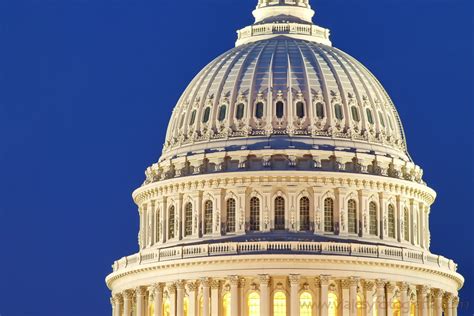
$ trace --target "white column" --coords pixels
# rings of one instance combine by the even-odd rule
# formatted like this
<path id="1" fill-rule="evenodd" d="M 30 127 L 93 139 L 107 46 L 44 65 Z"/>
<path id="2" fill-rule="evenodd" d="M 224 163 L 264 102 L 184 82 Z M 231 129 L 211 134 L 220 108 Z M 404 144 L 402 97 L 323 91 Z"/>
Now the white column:
<path id="1" fill-rule="evenodd" d="M 299 292 L 300 275 L 294 274 L 293 274 L 289 276 L 290 282 L 290 315 L 293 316 L 298 316 L 300 315 Z"/>
<path id="2" fill-rule="evenodd" d="M 321 316 L 327 316 L 328 314 L 328 294 L 329 280 L 329 276 L 323 274 L 320 278 L 321 289 L 320 292 L 320 306 Z"/>
<path id="3" fill-rule="evenodd" d="M 374 288 L 375 283 L 372 281 L 364 281 L 363 284 L 363 292 L 365 300 L 362 305 L 363 313 L 364 316 L 369 316 L 373 315 L 373 309 L 377 307 L 373 305 L 373 300 L 372 300 Z"/>
<path id="4" fill-rule="evenodd" d="M 395 286 L 391 283 L 387 283 L 386 286 L 386 303 L 387 315 L 391 316 L 392 314 L 393 316 L 393 299 Z"/>
<path id="5" fill-rule="evenodd" d="M 350 316 L 357 316 L 357 294 L 358 278 L 351 277 L 349 281 L 349 287 L 350 285 L 349 294 L 350 312 Z"/>
<path id="6" fill-rule="evenodd" d="M 214 205 L 212 223 L 213 221 L 213 227 L 212 231 L 214 235 L 218 236 L 222 235 L 221 223 L 222 213 L 224 209 L 223 205 L 224 205 L 223 201 L 224 195 L 224 193 L 222 189 L 221 189 L 214 191 L 215 200 Z"/>
<path id="7" fill-rule="evenodd" d="M 324 207 L 323 202 L 321 199 L 322 193 L 323 195 L 323 189 L 319 187 L 313 187 L 314 201 L 314 234 L 318 234 L 324 231 Z"/>
<path id="8" fill-rule="evenodd" d="M 361 226 L 360 233 L 361 237 L 369 235 L 368 210 L 368 193 L 364 190 L 360 190 L 359 193 L 359 217 L 361 222 Z"/>
<path id="9" fill-rule="evenodd" d="M 136 305 L 137 312 L 136 310 L 136 312 L 137 316 L 145 316 L 144 312 L 144 300 L 146 292 L 146 289 L 143 287 L 137 287 L 135 291 Z"/>
<path id="10" fill-rule="evenodd" d="M 336 195 L 335 204 L 335 216 L 337 219 L 337 225 L 336 223 L 337 233 L 340 235 L 347 235 L 348 231 L 348 224 L 347 219 L 348 221 L 347 210 L 347 206 L 344 201 L 345 197 L 347 193 L 347 190 L 343 188 L 339 188 L 335 190 Z"/>
<path id="11" fill-rule="evenodd" d="M 177 300 L 176 304 L 177 308 L 176 307 L 177 315 L 178 316 L 184 316 L 184 295 L 185 293 L 184 284 L 185 286 L 184 281 L 180 280 L 181 281 L 176 282 L 177 294 Z"/>
<path id="12" fill-rule="evenodd" d="M 444 291 L 443 291 L 439 289 L 435 290 L 435 316 L 442 316 L 443 312 L 442 300 L 443 300 Z"/>
<path id="13" fill-rule="evenodd" d="M 379 237 L 382 239 L 387 239 L 388 235 L 387 222 L 387 204 L 386 197 L 383 192 L 379 192 L 379 221 L 378 225 L 379 233 Z"/>
<path id="14" fill-rule="evenodd" d="M 218 280 L 212 280 L 210 286 L 211 284 L 211 315 L 220 315 L 221 311 L 220 310 L 220 281 Z"/>
<path id="15" fill-rule="evenodd" d="M 127 290 L 122 293 L 124 302 L 124 311 L 123 316 L 131 316 L 131 310 L 132 304 L 133 292 L 129 290 Z"/>
<path id="16" fill-rule="evenodd" d="M 114 300 L 115 305 L 114 316 L 121 316 L 123 311 L 123 299 L 122 294 L 115 294 L 113 298 Z"/>
<path id="17" fill-rule="evenodd" d="M 385 296 L 385 286 L 386 282 L 383 280 L 376 280 L 377 302 L 377 315 L 386 315 Z"/>
<path id="18" fill-rule="evenodd" d="M 112 310 L 112 316 L 117 316 L 117 304 L 116 300 L 113 295 L 110 299 L 111 306 Z"/>
<path id="19" fill-rule="evenodd" d="M 410 312 L 410 302 L 408 298 L 408 284 L 406 283 L 401 283 L 400 285 L 399 283 L 400 295 L 400 302 L 401 316 L 409 316 Z"/>
<path id="20" fill-rule="evenodd" d="M 168 291 L 170 303 L 170 315 L 172 316 L 176 316 L 177 305 L 176 302 L 176 286 L 175 284 L 171 284 L 169 285 L 168 286 Z"/>
<path id="21" fill-rule="evenodd" d="M 457 296 L 455 297 L 454 297 L 452 305 L 452 316 L 457 316 L 458 314 L 459 297 Z"/>
<path id="22" fill-rule="evenodd" d="M 175 233 L 176 239 L 181 240 L 184 234 L 182 229 L 183 225 L 183 220 L 184 216 L 183 215 L 184 211 L 183 194 L 179 194 L 178 197 L 178 202 L 176 206 L 175 215 L 175 222 L 176 220 L 175 227 Z"/>
<path id="23" fill-rule="evenodd" d="M 428 316 L 428 301 L 427 297 L 428 293 L 428 287 L 426 286 L 418 286 L 417 289 L 418 309 L 418 315 L 421 316 Z"/>
<path id="24" fill-rule="evenodd" d="M 163 284 L 159 283 L 158 284 L 154 284 L 152 289 L 153 293 L 154 311 L 154 315 L 149 315 L 152 316 L 162 316 L 162 312 L 163 306 L 162 308 L 163 302 Z"/>
<path id="25" fill-rule="evenodd" d="M 338 304 L 342 304 L 342 309 L 341 307 L 342 312 L 342 316 L 349 316 L 350 312 L 350 283 L 348 279 L 344 279 L 341 281 L 342 297 L 342 301 Z"/>
<path id="26" fill-rule="evenodd" d="M 210 291 L 209 293 L 210 282 L 208 278 L 205 278 L 201 280 L 202 285 L 203 299 L 203 316 L 210 316 Z"/>
<path id="27" fill-rule="evenodd" d="M 234 275 L 229 277 L 231 290 L 230 289 L 231 297 L 231 316 L 239 316 L 239 277 Z"/>
<path id="28" fill-rule="evenodd" d="M 452 305 L 453 295 L 451 293 L 447 293 L 445 296 L 445 311 L 444 315 L 447 316 L 452 316 Z"/>
<path id="29" fill-rule="evenodd" d="M 197 297 L 196 292 L 197 288 L 196 283 L 192 282 L 187 284 L 187 288 L 189 300 L 189 304 L 188 308 L 189 308 L 188 312 L 188 316 L 196 316 L 198 315 L 197 310 Z"/>
<path id="30" fill-rule="evenodd" d="M 270 298 L 269 283 L 270 279 L 269 275 L 264 274 L 260 275 L 259 274 L 260 282 L 260 314 L 261 316 L 266 315 L 270 315 Z"/>

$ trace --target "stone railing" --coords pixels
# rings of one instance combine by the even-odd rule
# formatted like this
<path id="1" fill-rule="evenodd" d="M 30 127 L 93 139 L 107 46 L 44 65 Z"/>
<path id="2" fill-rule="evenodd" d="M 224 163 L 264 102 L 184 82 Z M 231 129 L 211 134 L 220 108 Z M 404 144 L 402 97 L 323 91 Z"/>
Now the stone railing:
<path id="1" fill-rule="evenodd" d="M 146 251 L 122 258 L 113 264 L 113 271 L 116 272 L 126 268 L 132 268 L 142 265 L 184 259 L 204 257 L 212 257 L 228 255 L 271 254 L 309 254 L 332 255 L 341 255 L 359 257 L 378 258 L 423 264 L 455 272 L 457 271 L 457 265 L 451 260 L 444 257 L 425 252 L 395 247 L 347 243 L 327 242 L 283 242 L 235 242 L 179 246 L 163 249 L 157 249 L 150 251 Z"/>

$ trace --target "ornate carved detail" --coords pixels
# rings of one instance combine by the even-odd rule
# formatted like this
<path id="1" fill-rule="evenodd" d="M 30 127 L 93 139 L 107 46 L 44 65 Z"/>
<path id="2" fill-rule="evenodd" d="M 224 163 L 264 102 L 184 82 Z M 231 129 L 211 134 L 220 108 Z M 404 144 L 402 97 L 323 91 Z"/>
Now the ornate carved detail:
<path id="1" fill-rule="evenodd" d="M 301 277 L 299 274 L 290 274 L 289 279 L 290 283 L 292 286 L 299 285 L 299 284 Z"/>
<path id="2" fill-rule="evenodd" d="M 220 287 L 220 281 L 215 279 L 213 279 L 210 283 L 211 290 L 212 289 L 219 289 Z"/>
<path id="3" fill-rule="evenodd" d="M 261 274 L 260 276 L 259 274 L 259 279 L 261 287 L 262 286 L 268 286 L 270 281 L 270 276 L 266 274 Z"/>
<path id="4" fill-rule="evenodd" d="M 363 287 L 364 291 L 370 292 L 373 291 L 375 284 L 373 281 L 363 281 Z"/>

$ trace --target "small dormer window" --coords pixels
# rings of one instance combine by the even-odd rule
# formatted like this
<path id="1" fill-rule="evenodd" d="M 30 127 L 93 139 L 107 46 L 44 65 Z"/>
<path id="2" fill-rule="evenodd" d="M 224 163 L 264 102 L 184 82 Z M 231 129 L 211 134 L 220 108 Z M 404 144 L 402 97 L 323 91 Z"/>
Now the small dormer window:
<path id="1" fill-rule="evenodd" d="M 321 102 L 318 102 L 316 105 L 316 114 L 317 118 L 322 119 L 325 117 L 325 113 L 324 106 Z"/>
<path id="2" fill-rule="evenodd" d="M 206 110 L 205 108 L 202 120 L 202 123 L 207 123 L 209 121 L 210 117 L 210 107 L 206 107 Z"/>
<path id="3" fill-rule="evenodd" d="M 262 119 L 263 117 L 264 108 L 264 104 L 262 102 L 258 102 L 256 105 L 255 112 L 255 117 L 258 119 Z"/>
<path id="4" fill-rule="evenodd" d="M 339 120 L 343 120 L 344 117 L 343 112 L 342 105 L 340 104 L 336 104 L 335 107 L 335 114 L 337 119 Z"/>
<path id="5" fill-rule="evenodd" d="M 276 117 L 280 119 L 283 118 L 284 114 L 284 103 L 282 101 L 278 101 L 276 104 Z"/>
<path id="6" fill-rule="evenodd" d="M 186 115 L 186 113 L 182 113 L 179 126 L 180 129 L 183 127 Z"/>
<path id="7" fill-rule="evenodd" d="M 193 110 L 191 114 L 191 117 L 189 123 L 190 126 L 194 125 L 196 118 L 196 110 Z"/>
<path id="8" fill-rule="evenodd" d="M 359 112 L 357 107 L 356 106 L 352 106 L 351 109 L 352 117 L 355 122 L 359 122 L 360 120 Z"/>
<path id="9" fill-rule="evenodd" d="M 374 123 L 372 112 L 368 107 L 366 110 L 366 112 L 368 121 L 372 126 Z"/>
<path id="10" fill-rule="evenodd" d="M 244 105 L 243 103 L 239 103 L 236 108 L 236 118 L 237 120 L 241 120 L 243 118 L 244 114 Z"/>
<path id="11" fill-rule="evenodd" d="M 379 112 L 379 117 L 381 126 L 385 128 L 385 124 L 383 116 L 381 112 Z"/>
<path id="12" fill-rule="evenodd" d="M 226 105 L 222 105 L 219 109 L 219 110 L 218 118 L 219 122 L 225 121 L 224 120 L 226 116 L 227 105 L 226 107 Z"/>
<path id="13" fill-rule="evenodd" d="M 305 117 L 305 110 L 304 103 L 302 102 L 297 102 L 296 105 L 296 114 L 299 119 L 301 119 Z"/>

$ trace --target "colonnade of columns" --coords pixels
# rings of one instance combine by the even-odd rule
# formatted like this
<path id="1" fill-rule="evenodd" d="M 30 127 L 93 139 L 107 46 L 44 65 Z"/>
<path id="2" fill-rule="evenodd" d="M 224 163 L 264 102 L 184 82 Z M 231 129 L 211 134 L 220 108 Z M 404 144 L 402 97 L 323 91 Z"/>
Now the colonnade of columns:
<path id="1" fill-rule="evenodd" d="M 263 274 L 252 277 L 230 276 L 224 279 L 215 279 L 205 278 L 189 281 L 180 280 L 170 283 L 158 283 L 147 287 L 143 286 L 113 294 L 111 300 L 113 316 L 254 316 L 285 315 L 298 316 L 302 315 L 335 316 L 396 316 L 421 316 L 436 315 L 457 316 L 459 299 L 455 294 L 423 285 L 415 285 L 402 282 L 392 282 L 380 279 L 374 280 L 362 280 L 356 277 L 342 279 L 324 275 L 315 278 L 297 275 L 283 276 L 272 276 Z M 275 294 L 280 293 L 278 302 Z"/>

